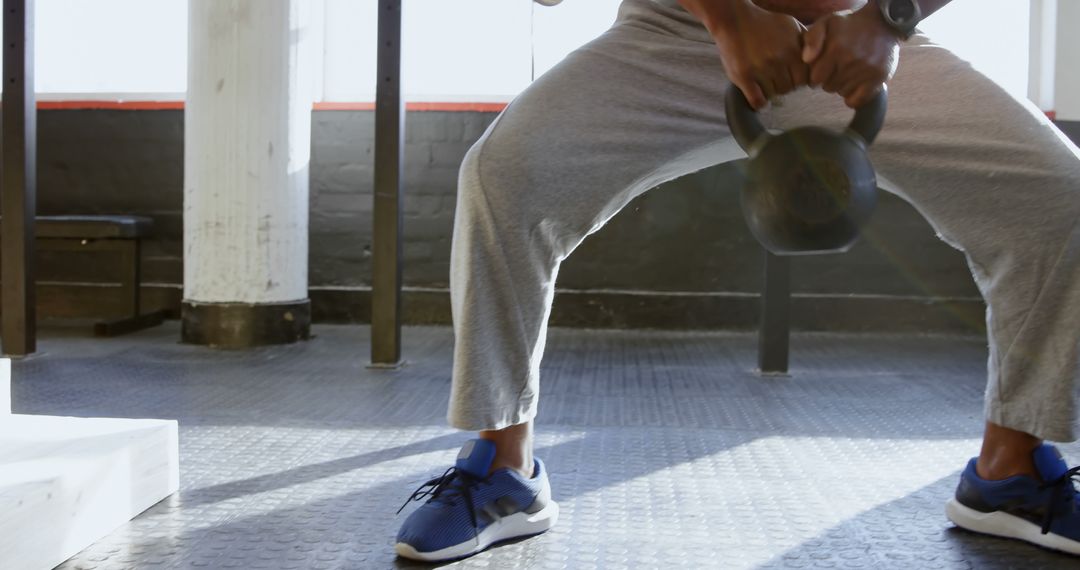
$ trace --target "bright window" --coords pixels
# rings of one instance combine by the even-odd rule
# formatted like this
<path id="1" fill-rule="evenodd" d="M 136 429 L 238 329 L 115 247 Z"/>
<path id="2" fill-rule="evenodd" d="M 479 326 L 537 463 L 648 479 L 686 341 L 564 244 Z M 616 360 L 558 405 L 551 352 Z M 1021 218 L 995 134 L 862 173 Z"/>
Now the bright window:
<path id="1" fill-rule="evenodd" d="M 104 94 L 123 94 L 128 98 L 143 99 L 182 98 L 186 89 L 187 29 L 187 0 L 36 0 L 35 5 L 35 88 L 40 93 L 65 98 L 97 98 Z"/>
<path id="2" fill-rule="evenodd" d="M 613 22 L 620 0 L 567 0 L 555 7 L 541 7 L 528 0 L 404 0 L 404 84 L 408 100 L 437 101 L 507 101 L 528 85 L 532 78 L 553 66 L 569 52 L 603 32 Z M 36 86 L 43 98 L 181 99 L 186 88 L 187 0 L 36 0 Z M 923 28 L 1014 93 L 1026 93 L 1028 58 L 1029 2 L 1012 0 L 957 0 L 925 24 Z M 365 102 L 374 100 L 375 66 L 376 0 L 312 0 L 317 19 L 315 38 L 324 45 L 313 65 L 321 66 L 321 100 L 338 102 Z"/>

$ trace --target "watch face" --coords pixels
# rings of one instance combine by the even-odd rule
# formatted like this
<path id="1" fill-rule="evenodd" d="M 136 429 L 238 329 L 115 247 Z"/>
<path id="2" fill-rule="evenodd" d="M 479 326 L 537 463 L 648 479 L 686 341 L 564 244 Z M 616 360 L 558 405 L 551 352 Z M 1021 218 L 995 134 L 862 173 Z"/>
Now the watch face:
<path id="1" fill-rule="evenodd" d="M 889 3 L 887 7 L 889 18 L 898 23 L 908 23 L 916 17 L 917 7 L 916 0 L 894 0 Z"/>

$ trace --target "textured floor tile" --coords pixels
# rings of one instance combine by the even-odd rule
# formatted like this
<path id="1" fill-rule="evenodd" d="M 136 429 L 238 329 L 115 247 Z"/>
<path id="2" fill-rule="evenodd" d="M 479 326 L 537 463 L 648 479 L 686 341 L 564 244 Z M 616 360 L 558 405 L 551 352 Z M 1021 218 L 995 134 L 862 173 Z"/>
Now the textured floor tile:
<path id="1" fill-rule="evenodd" d="M 966 459 L 978 450 L 986 354 L 983 339 L 905 336 L 795 335 L 790 377 L 762 378 L 754 374 L 756 338 L 730 333 L 552 330 L 544 363 L 536 453 L 547 462 L 562 515 L 558 526 L 543 536 L 503 545 L 448 568 L 645 568 L 1076 568 L 1077 560 L 1008 541 L 982 537 L 952 528 L 942 511 Z M 393 515 L 414 488 L 443 471 L 467 436 L 444 426 L 453 340 L 449 328 L 407 328 L 403 335 L 408 366 L 396 371 L 369 370 L 367 327 L 320 326 L 313 341 L 291 346 L 227 352 L 177 344 L 178 326 L 168 325 L 118 339 L 93 339 L 70 329 L 44 330 L 41 355 L 15 363 L 14 404 L 17 412 L 64 415 L 176 418 L 181 426 L 181 490 L 60 566 L 64 569 L 191 568 L 283 569 L 424 568 L 393 557 L 392 542 L 403 515 Z M 1065 452 L 1076 464 L 1080 447 L 1068 445 Z"/>

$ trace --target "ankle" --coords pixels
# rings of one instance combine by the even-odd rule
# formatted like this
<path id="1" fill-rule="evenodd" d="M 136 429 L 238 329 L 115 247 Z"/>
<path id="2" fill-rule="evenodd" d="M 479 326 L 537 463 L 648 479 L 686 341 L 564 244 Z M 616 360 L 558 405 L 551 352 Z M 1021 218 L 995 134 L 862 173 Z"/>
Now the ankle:
<path id="1" fill-rule="evenodd" d="M 1041 479 L 1031 458 L 1025 458 L 1009 456 L 1002 457 L 998 456 L 992 456 L 985 459 L 981 454 L 976 463 L 976 472 L 981 479 L 992 481 L 996 481 L 1018 476 L 1026 476 Z"/>
<path id="2" fill-rule="evenodd" d="M 513 469 L 525 477 L 531 478 L 534 470 L 532 430 L 532 421 L 527 423 L 510 426 L 501 430 L 481 431 L 478 437 L 495 442 L 496 452 L 489 472 L 505 468 Z"/>
<path id="3" fill-rule="evenodd" d="M 505 460 L 501 461 L 497 455 L 491 466 L 489 473 L 494 472 L 500 469 L 512 469 L 527 479 L 531 479 L 534 473 L 534 466 L 531 460 L 527 462 L 516 460 Z"/>
<path id="4" fill-rule="evenodd" d="M 1041 440 L 1029 434 L 987 422 L 982 448 L 976 464 L 976 471 L 979 477 L 988 480 L 1000 480 L 1016 476 L 1027 476 L 1039 479 L 1039 475 L 1033 459 L 1033 451 L 1042 444 Z"/>

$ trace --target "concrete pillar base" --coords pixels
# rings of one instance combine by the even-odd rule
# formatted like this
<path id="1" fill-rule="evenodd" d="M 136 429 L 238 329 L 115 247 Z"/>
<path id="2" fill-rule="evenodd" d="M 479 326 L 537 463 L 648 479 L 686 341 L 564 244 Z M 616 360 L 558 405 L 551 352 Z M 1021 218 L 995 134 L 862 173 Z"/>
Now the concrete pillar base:
<path id="1" fill-rule="evenodd" d="M 203 303 L 184 301 L 182 309 L 182 342 L 220 348 L 235 349 L 278 344 L 288 344 L 310 339 L 311 308 L 309 299 L 295 302 L 263 304 L 227 303 Z"/>

